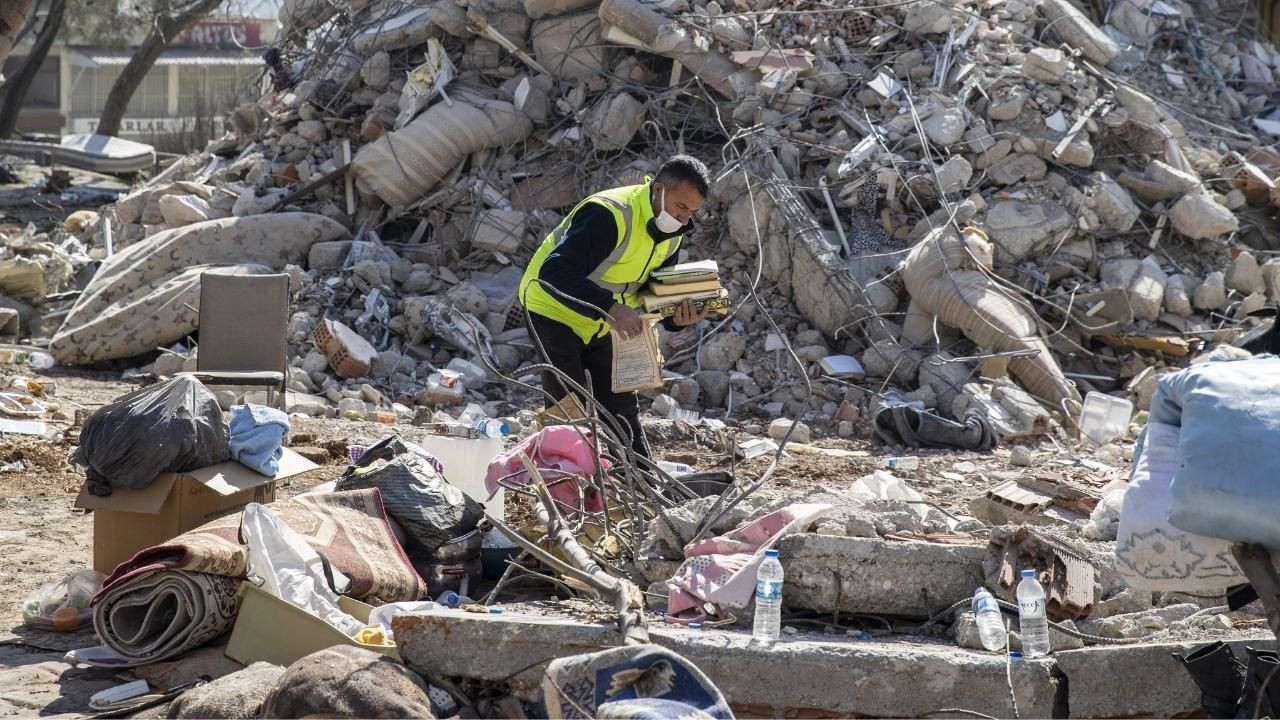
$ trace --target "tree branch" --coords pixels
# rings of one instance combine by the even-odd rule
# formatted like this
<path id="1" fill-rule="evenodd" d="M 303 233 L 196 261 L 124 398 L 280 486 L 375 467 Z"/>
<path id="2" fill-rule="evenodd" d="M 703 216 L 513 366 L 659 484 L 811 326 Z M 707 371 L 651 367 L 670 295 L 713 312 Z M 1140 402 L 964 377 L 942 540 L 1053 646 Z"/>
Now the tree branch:
<path id="1" fill-rule="evenodd" d="M 129 102 L 166 47 L 181 33 L 191 27 L 218 7 L 224 0 L 194 0 L 177 16 L 160 15 L 156 17 L 154 25 L 144 42 L 140 45 L 111 88 L 97 126 L 96 132 L 105 135 L 118 135 L 121 124 Z"/>

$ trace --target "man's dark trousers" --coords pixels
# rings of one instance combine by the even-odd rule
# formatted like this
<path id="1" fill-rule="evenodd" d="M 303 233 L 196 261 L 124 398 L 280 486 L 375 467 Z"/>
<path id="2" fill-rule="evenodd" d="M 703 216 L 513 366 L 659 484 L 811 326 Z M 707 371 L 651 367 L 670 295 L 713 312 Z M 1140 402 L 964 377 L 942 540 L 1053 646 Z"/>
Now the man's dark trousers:
<path id="1" fill-rule="evenodd" d="M 611 388 L 612 362 L 612 337 L 608 334 L 584 345 L 578 335 L 567 325 L 531 312 L 532 331 L 541 342 L 551 364 L 583 387 L 587 387 L 586 374 L 590 372 L 591 380 L 590 388 L 597 402 L 631 428 L 632 446 L 635 452 L 647 458 L 651 456 L 640 421 L 638 399 L 635 392 L 614 393 Z M 542 376 L 543 388 L 552 394 L 557 401 L 570 393 L 554 373 L 543 371 Z"/>

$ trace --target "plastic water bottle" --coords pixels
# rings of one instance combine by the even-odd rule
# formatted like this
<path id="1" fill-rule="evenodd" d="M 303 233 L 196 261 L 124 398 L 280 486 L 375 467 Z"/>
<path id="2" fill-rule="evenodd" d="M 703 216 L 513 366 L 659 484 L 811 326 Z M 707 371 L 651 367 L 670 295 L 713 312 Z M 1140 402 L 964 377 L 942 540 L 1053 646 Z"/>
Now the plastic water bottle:
<path id="1" fill-rule="evenodd" d="M 989 651 L 996 651 L 1005 647 L 1007 636 L 1003 622 L 1003 617 L 995 598 L 984 588 L 977 588 L 972 601 L 972 609 L 975 615 L 980 640 L 984 648 Z"/>
<path id="2" fill-rule="evenodd" d="M 500 420 L 487 418 L 477 418 L 472 426 L 484 436 L 491 438 L 503 437 L 509 433 L 509 429 L 508 425 Z"/>
<path id="3" fill-rule="evenodd" d="M 906 456 L 904 457 L 893 457 L 887 458 L 882 462 L 882 466 L 891 469 L 909 471 L 918 469 L 919 465 L 919 457 L 915 456 Z"/>
<path id="4" fill-rule="evenodd" d="M 1016 590 L 1019 610 L 1019 629 L 1022 641 L 1023 653 L 1027 658 L 1047 655 L 1050 650 L 1044 588 L 1037 582 L 1034 569 L 1022 569 L 1021 574 L 1022 579 Z"/>
<path id="5" fill-rule="evenodd" d="M 55 363 L 51 355 L 41 351 L 33 351 L 28 356 L 27 362 L 33 367 L 40 369 L 49 369 L 53 367 Z"/>
<path id="6" fill-rule="evenodd" d="M 756 603 L 753 632 L 753 640 L 765 643 L 772 643 L 780 637 L 781 628 L 780 621 L 784 572 L 781 564 L 778 559 L 778 550 L 770 549 L 765 551 L 765 558 L 757 572 L 755 599 Z"/>

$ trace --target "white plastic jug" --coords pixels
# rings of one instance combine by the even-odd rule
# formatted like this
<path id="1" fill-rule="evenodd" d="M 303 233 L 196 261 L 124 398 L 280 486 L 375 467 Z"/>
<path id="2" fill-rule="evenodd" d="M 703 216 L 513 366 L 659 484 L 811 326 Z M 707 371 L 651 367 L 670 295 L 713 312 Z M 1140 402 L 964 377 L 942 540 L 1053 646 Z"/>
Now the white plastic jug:
<path id="1" fill-rule="evenodd" d="M 492 499 L 485 501 L 487 494 L 484 482 L 490 461 L 504 450 L 502 439 L 488 437 L 472 439 L 430 434 L 425 434 L 414 438 L 414 442 L 439 459 L 443 465 L 445 479 L 477 501 L 484 504 L 486 512 L 500 519 L 504 519 L 504 491 L 500 489 Z"/>
<path id="2" fill-rule="evenodd" d="M 1127 430 L 1133 411 L 1133 404 L 1127 400 L 1097 392 L 1089 392 L 1085 397 L 1079 425 L 1082 437 L 1099 446 L 1104 445 L 1120 436 Z"/>

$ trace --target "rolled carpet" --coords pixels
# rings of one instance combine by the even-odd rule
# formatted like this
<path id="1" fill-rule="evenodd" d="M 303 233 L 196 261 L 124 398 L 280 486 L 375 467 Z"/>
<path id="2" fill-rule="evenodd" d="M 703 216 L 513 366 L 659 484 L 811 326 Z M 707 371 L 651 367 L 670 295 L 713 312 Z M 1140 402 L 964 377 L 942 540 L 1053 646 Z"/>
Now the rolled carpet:
<path id="1" fill-rule="evenodd" d="M 233 578 L 205 573 L 166 570 L 130 577 L 105 589 L 98 597 L 93 620 L 96 633 L 105 645 L 137 665 L 175 657 L 204 644 L 231 629 L 237 614 L 236 599 L 237 581 Z"/>
<path id="2" fill-rule="evenodd" d="M 191 530 L 160 546 L 144 549 L 114 570 L 93 602 L 95 630 L 106 646 L 138 665 L 176 656 L 200 646 L 232 628 L 237 614 L 236 597 L 237 581 L 246 576 L 248 549 L 240 543 L 241 513 L 235 513 Z M 295 497 L 270 506 L 280 519 L 352 581 L 345 594 L 375 603 L 417 600 L 425 595 L 426 587 L 394 537 L 378 489 Z"/>

